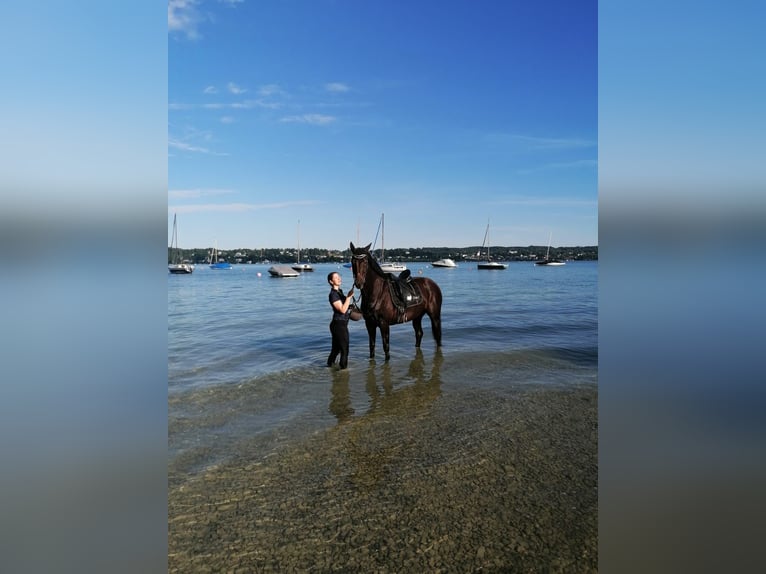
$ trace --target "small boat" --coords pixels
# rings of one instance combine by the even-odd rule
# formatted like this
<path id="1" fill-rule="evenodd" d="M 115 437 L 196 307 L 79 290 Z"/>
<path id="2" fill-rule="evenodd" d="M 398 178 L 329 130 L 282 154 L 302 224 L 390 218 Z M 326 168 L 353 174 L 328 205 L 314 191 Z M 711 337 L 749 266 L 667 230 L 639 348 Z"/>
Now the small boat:
<path id="1" fill-rule="evenodd" d="M 299 272 L 293 269 L 293 267 L 286 265 L 276 265 L 272 266 L 268 269 L 268 273 L 273 277 L 288 278 L 297 277 L 301 276 Z"/>
<path id="2" fill-rule="evenodd" d="M 400 273 L 408 268 L 405 264 L 397 262 L 386 262 L 384 256 L 385 252 L 384 245 L 385 234 L 384 225 L 384 214 L 381 214 L 381 218 L 379 226 L 379 229 L 381 233 L 381 256 L 378 262 L 381 269 L 387 273 Z"/>
<path id="3" fill-rule="evenodd" d="M 379 264 L 382 271 L 389 273 L 399 273 L 407 269 L 406 265 L 402 263 L 394 262 L 385 262 Z"/>
<path id="4" fill-rule="evenodd" d="M 211 257 L 211 262 L 209 266 L 211 269 L 218 270 L 230 270 L 234 267 L 229 263 L 225 261 L 218 261 L 218 255 L 217 242 L 215 243 Z"/>
<path id="5" fill-rule="evenodd" d="M 492 270 L 500 270 L 507 269 L 508 265 L 500 262 L 492 261 L 490 256 L 489 237 L 489 220 L 487 226 L 485 233 L 484 241 L 482 245 L 482 251 L 486 243 L 486 260 L 477 264 L 477 269 Z"/>
<path id="6" fill-rule="evenodd" d="M 312 266 L 308 263 L 300 263 L 300 219 L 298 222 L 298 241 L 297 260 L 295 264 L 290 267 L 295 271 L 300 272 L 313 272 L 314 270 Z"/>
<path id="7" fill-rule="evenodd" d="M 434 267 L 447 268 L 454 268 L 458 265 L 450 258 L 444 258 L 433 262 L 430 264 Z"/>
<path id="8" fill-rule="evenodd" d="M 174 213 L 174 218 L 170 249 L 171 253 L 171 263 L 169 263 L 168 268 L 169 273 L 174 274 L 191 274 L 194 270 L 194 265 L 181 261 L 181 253 L 178 247 L 177 230 L 177 215 Z"/>
<path id="9" fill-rule="evenodd" d="M 549 236 L 549 241 L 547 250 L 545 258 L 534 262 L 535 266 L 560 266 L 565 265 L 565 262 L 559 259 L 553 258 L 552 260 L 549 256 L 552 236 L 552 232 Z"/>

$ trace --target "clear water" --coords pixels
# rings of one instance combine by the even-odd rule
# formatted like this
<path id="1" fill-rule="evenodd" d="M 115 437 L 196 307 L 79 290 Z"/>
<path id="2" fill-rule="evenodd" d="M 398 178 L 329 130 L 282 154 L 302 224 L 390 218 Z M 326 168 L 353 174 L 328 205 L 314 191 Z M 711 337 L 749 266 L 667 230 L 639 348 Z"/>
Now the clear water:
<path id="1" fill-rule="evenodd" d="M 431 276 L 443 290 L 442 324 L 443 346 L 437 352 L 427 316 L 423 321 L 424 335 L 420 350 L 416 350 L 411 323 L 391 327 L 391 360 L 385 362 L 378 333 L 376 360 L 368 359 L 368 337 L 363 321 L 349 323 L 351 343 L 349 369 L 341 372 L 324 366 L 330 345 L 327 273 L 340 271 L 345 292 L 352 286 L 352 271 L 337 264 L 314 264 L 315 271 L 295 278 L 273 278 L 267 273 L 268 265 L 241 265 L 225 271 L 199 266 L 192 275 L 168 275 L 168 410 L 170 469 L 185 476 L 236 456 L 245 445 L 252 450 L 255 439 L 264 453 L 350 418 L 392 409 L 392 414 L 432 403 L 448 393 L 464 395 L 452 408 L 470 409 L 471 392 L 490 389 L 497 394 L 524 385 L 572 385 L 596 383 L 598 354 L 597 262 L 570 262 L 560 267 L 538 267 L 530 263 L 510 263 L 506 271 L 477 270 L 474 262 L 451 269 L 408 263 L 413 275 Z"/>

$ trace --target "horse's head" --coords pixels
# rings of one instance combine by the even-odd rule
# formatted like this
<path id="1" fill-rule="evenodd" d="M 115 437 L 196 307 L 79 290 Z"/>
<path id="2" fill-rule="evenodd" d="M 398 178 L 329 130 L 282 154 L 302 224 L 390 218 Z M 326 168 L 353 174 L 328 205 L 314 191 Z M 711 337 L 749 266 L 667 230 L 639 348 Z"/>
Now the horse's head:
<path id="1" fill-rule="evenodd" d="M 352 268 L 354 279 L 354 285 L 361 290 L 365 282 L 369 266 L 370 257 L 371 257 L 369 249 L 372 244 L 368 244 L 366 247 L 360 248 L 355 247 L 352 241 L 350 243 L 350 247 L 352 255 Z"/>

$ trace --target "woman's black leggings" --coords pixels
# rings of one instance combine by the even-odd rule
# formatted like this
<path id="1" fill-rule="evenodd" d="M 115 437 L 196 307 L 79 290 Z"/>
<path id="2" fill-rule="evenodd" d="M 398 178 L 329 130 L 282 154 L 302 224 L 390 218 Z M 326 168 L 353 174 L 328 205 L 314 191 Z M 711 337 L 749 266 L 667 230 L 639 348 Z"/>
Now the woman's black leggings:
<path id="1" fill-rule="evenodd" d="M 336 358 L 340 353 L 340 360 L 339 365 L 341 369 L 347 368 L 349 351 L 349 342 L 348 321 L 338 320 L 332 320 L 330 324 L 330 329 L 332 337 L 332 348 L 327 360 L 327 366 L 334 364 Z"/>

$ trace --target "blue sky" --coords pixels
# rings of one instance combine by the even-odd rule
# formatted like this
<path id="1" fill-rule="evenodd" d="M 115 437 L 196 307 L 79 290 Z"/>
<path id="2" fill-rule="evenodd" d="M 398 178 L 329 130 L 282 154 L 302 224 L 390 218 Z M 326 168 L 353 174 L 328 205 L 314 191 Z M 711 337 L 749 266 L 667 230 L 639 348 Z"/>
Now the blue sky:
<path id="1" fill-rule="evenodd" d="M 597 6 L 595 1 L 503 2 L 272 0 L 170 0 L 168 14 L 168 225 L 178 213 L 180 246 L 190 248 L 217 245 L 222 249 L 294 246 L 297 242 L 299 220 L 301 246 L 344 250 L 358 235 L 362 244 L 374 239 L 381 213 L 386 212 L 386 248 L 480 245 L 489 218 L 492 245 L 546 244 L 551 233 L 553 245 L 594 245 L 598 243 Z"/>

